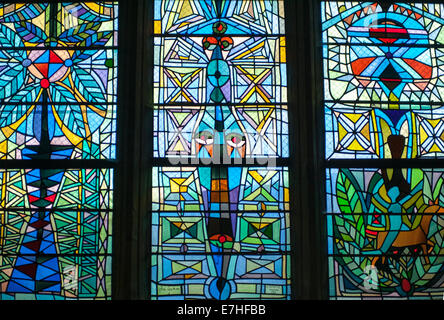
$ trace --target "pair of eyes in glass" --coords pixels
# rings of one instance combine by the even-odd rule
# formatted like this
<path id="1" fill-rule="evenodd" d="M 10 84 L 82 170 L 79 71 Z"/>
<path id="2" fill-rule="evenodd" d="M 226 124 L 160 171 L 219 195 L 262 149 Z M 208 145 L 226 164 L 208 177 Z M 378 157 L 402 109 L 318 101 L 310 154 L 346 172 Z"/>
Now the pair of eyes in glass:
<path id="1" fill-rule="evenodd" d="M 224 144 L 225 141 L 229 146 L 236 148 L 242 147 L 245 143 L 246 139 L 244 135 L 240 133 L 236 132 L 223 132 L 224 141 L 217 141 L 216 139 L 219 135 L 209 130 L 204 130 L 199 132 L 195 135 L 195 139 L 199 144 L 206 145 L 210 145 L 215 143 Z"/>

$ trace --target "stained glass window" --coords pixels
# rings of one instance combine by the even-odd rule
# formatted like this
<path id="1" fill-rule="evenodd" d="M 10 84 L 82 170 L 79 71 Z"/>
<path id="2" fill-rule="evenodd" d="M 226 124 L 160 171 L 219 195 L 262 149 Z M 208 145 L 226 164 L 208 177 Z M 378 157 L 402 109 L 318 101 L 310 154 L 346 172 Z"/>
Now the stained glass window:
<path id="1" fill-rule="evenodd" d="M 117 27 L 118 3 L 97 1 L 93 2 L 39 3 L 24 3 L 0 4 L 0 168 L 0 193 L 0 300 L 17 299 L 105 299 L 111 296 L 111 250 L 113 195 L 113 166 L 102 167 L 103 161 L 116 159 Z"/>
<path id="2" fill-rule="evenodd" d="M 444 155 L 443 72 L 444 40 L 444 4 L 412 3 L 325 1 L 321 3 L 324 87 L 326 182 L 326 215 L 328 231 L 329 277 L 329 296 L 333 299 L 442 299 L 444 291 L 444 199 L 442 159 Z"/>
<path id="3" fill-rule="evenodd" d="M 168 1 L 155 0 L 154 5 L 154 95 L 152 200 L 151 279 L 151 299 L 290 299 L 289 189 L 288 166 L 275 164 L 277 160 L 286 159 L 289 155 L 286 70 L 286 44 L 284 20 L 284 2 L 279 0 L 265 1 L 208 1 L 190 0 Z"/>

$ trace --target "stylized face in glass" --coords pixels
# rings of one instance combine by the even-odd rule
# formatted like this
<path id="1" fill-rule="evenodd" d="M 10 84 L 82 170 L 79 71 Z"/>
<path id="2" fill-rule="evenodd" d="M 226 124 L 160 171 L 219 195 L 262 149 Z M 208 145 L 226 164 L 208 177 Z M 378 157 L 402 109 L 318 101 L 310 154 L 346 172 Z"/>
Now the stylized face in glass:
<path id="1" fill-rule="evenodd" d="M 246 139 L 240 123 L 236 118 L 233 107 L 229 105 L 231 101 L 231 91 L 230 70 L 229 63 L 223 57 L 222 51 L 229 51 L 233 46 L 233 38 L 223 35 L 228 27 L 222 22 L 216 22 L 213 26 L 214 36 L 204 37 L 202 40 L 202 47 L 207 52 L 211 52 L 211 57 L 207 67 L 207 78 L 206 85 L 207 99 L 208 103 L 214 104 L 214 106 L 207 106 L 201 113 L 194 129 L 194 133 L 193 137 L 195 150 L 194 153 L 203 158 L 213 157 L 244 158 L 246 147 Z"/>
<path id="2" fill-rule="evenodd" d="M 194 143 L 194 153 L 201 158 L 217 158 L 221 157 L 236 158 L 244 158 L 246 150 L 246 138 L 237 121 L 232 110 L 228 107 L 208 107 L 202 111 L 196 124 L 193 137 Z M 222 130 L 217 130 L 218 127 L 222 127 Z"/>

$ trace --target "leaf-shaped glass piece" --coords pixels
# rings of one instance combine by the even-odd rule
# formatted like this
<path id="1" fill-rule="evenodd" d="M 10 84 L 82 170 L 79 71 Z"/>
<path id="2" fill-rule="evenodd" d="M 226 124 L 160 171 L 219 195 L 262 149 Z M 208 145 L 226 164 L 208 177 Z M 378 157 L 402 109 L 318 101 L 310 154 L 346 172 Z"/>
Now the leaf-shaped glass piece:
<path id="1" fill-rule="evenodd" d="M 26 70 L 21 63 L 11 63 L 4 64 L 0 61 L 0 99 L 10 98 L 13 95 L 20 89 L 24 82 Z M 1 67 L 5 66 L 2 70 L 1 68 Z"/>
<path id="2" fill-rule="evenodd" d="M 85 40 L 87 38 L 96 33 L 99 28 L 100 28 L 101 24 L 96 22 L 92 22 L 85 24 L 81 24 L 75 27 L 67 29 L 58 36 L 59 40 L 70 43 L 78 43 Z"/>
<path id="3" fill-rule="evenodd" d="M 345 171 L 340 171 L 338 176 L 337 185 L 337 199 L 340 210 L 344 213 L 362 213 L 364 206 L 364 202 L 361 195 L 358 190 L 358 186 L 356 186 L 344 172 Z"/>
<path id="4" fill-rule="evenodd" d="M 4 9 L 2 11 L 3 13 L 0 19 L 0 23 L 5 22 L 17 22 L 25 20 L 30 20 L 36 17 L 42 13 L 47 7 L 48 3 L 36 3 L 32 4 L 0 4 L 0 9 Z"/>
<path id="5" fill-rule="evenodd" d="M 353 221 L 347 220 L 340 216 L 334 216 L 336 222 L 335 226 L 337 230 L 340 234 L 341 240 L 353 243 L 355 248 L 362 248 L 365 244 L 365 228 L 363 222 L 363 216 L 359 215 L 356 223 Z"/>
<path id="6" fill-rule="evenodd" d="M 72 56 L 72 60 L 74 64 L 75 63 L 86 60 L 97 52 L 97 50 L 75 50 Z"/>
<path id="7" fill-rule="evenodd" d="M 92 34 L 79 43 L 79 46 L 85 47 L 90 46 L 105 46 L 106 44 L 112 36 L 112 32 L 108 31 L 103 31 L 105 32 L 97 32 Z"/>
<path id="8" fill-rule="evenodd" d="M 16 103 L 21 102 L 25 103 L 36 102 L 38 99 L 39 94 L 41 89 L 40 85 L 36 84 L 32 84 L 25 87 L 18 92 L 12 97 L 7 101 L 9 102 Z"/>
<path id="9" fill-rule="evenodd" d="M 94 46 L 104 46 L 108 42 L 112 35 L 112 32 L 99 32 L 95 34 L 88 37 L 77 45 L 81 47 Z M 72 60 L 74 64 L 84 61 L 89 58 L 93 55 L 97 53 L 97 50 L 90 50 L 75 50 L 72 56 Z"/>
<path id="10" fill-rule="evenodd" d="M 80 92 L 81 92 L 86 101 L 97 102 L 107 102 L 103 93 L 105 89 L 101 87 L 94 77 L 87 71 L 77 66 L 74 65 L 72 75 L 73 79 L 75 88 Z"/>
<path id="11" fill-rule="evenodd" d="M 56 84 L 49 86 L 50 96 L 51 96 L 50 101 L 53 102 L 77 102 L 77 100 L 73 93 L 71 91 L 64 87 Z"/>
<path id="12" fill-rule="evenodd" d="M 19 21 L 21 22 L 15 23 L 15 27 L 16 31 L 23 41 L 30 43 L 40 43 L 44 42 L 47 38 L 47 36 L 44 31 L 37 26 L 32 23 L 24 21 Z"/>
<path id="13" fill-rule="evenodd" d="M 0 46 L 3 47 L 20 47 L 24 46 L 24 45 L 21 39 L 14 31 L 3 24 L 0 24 Z"/>

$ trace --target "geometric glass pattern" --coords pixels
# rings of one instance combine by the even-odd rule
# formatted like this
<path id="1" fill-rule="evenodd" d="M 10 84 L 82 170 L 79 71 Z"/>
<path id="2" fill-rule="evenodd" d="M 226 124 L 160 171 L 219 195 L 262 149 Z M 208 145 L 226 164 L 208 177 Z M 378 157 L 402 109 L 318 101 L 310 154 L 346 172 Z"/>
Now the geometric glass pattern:
<path id="1" fill-rule="evenodd" d="M 275 160 L 289 158 L 286 63 L 286 44 L 284 20 L 284 1 L 166 1 L 156 0 L 154 4 L 154 59 L 153 162 L 152 181 L 151 298 L 155 300 L 196 299 L 290 299 L 290 218 L 289 171 L 287 166 L 276 166 Z M 267 166 L 258 160 L 268 159 Z"/>
<path id="2" fill-rule="evenodd" d="M 359 105 L 326 102 L 325 113 L 326 135 L 326 155 L 328 159 L 393 159 L 389 144 L 397 137 L 402 140 L 403 148 L 400 158 L 405 159 L 423 158 L 442 159 L 444 155 L 444 108 L 427 110 L 385 110 L 374 108 L 365 103 Z"/>
<path id="3" fill-rule="evenodd" d="M 329 297 L 335 299 L 441 299 L 444 292 L 444 243 L 442 182 L 444 172 L 436 161 L 432 169 L 427 169 L 427 164 L 444 156 L 444 23 L 444 5 L 431 3 L 396 3 L 323 1 L 321 5 L 323 56 L 326 178 L 326 216 L 328 228 L 329 280 Z M 384 163 L 393 163 L 394 168 L 390 168 Z M 400 167 L 400 159 L 406 162 Z"/>
<path id="4" fill-rule="evenodd" d="M 154 157 L 180 156 L 190 158 L 212 157 L 212 136 L 217 135 L 216 123 L 220 123 L 225 133 L 220 139 L 227 140 L 229 156 L 246 158 L 267 157 L 288 157 L 288 134 L 286 64 L 283 9 L 283 1 L 227 1 L 223 3 L 206 4 L 200 1 L 154 1 L 155 13 L 154 30 L 156 35 L 154 41 L 154 99 L 156 106 L 154 112 Z M 215 25 L 220 20 L 220 28 Z"/>
<path id="5" fill-rule="evenodd" d="M 112 160 L 116 158 L 117 64 L 118 6 L 116 2 L 61 2 L 0 4 L 0 161 L 0 165 L 13 161 L 15 167 L 0 170 L 0 300 L 13 299 L 106 299 L 111 297 L 112 212 L 113 206 L 113 168 L 104 169 L 100 164 L 102 160 Z M 75 163 L 78 160 L 92 160 L 88 165 Z M 32 160 L 31 164 L 24 164 L 23 160 Z"/>
<path id="6" fill-rule="evenodd" d="M 53 148 L 50 159 L 115 159 L 116 102 L 117 78 L 117 51 L 113 48 L 117 42 L 117 9 L 113 3 L 96 4 L 92 3 L 77 4 L 73 3 L 43 4 L 4 4 L 0 6 L 0 105 L 0 159 L 30 159 L 37 145 L 45 138 L 40 129 L 41 123 L 47 124 L 49 144 Z"/>
<path id="7" fill-rule="evenodd" d="M 342 2 L 323 2 L 322 17 L 323 21 L 322 36 L 323 40 L 326 146 L 326 158 L 391 158 L 388 142 L 390 136 L 398 136 L 404 140 L 405 147 L 400 158 L 442 158 L 444 154 L 442 129 L 444 122 L 444 109 L 442 103 L 444 98 L 444 28 L 442 21 L 444 6 L 440 4 L 411 4 L 401 3 L 383 7 L 375 3 Z"/>

